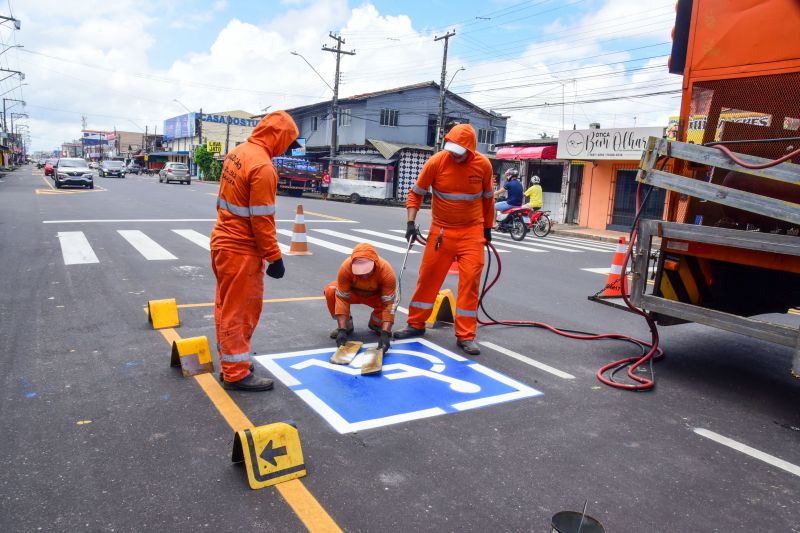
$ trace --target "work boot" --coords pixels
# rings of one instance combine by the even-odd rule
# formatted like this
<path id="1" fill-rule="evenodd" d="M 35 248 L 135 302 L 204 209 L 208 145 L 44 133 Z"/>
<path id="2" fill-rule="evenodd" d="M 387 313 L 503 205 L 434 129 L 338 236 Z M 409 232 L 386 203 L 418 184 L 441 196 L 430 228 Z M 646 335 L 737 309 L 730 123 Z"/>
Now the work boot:
<path id="1" fill-rule="evenodd" d="M 463 340 L 459 339 L 457 342 L 458 347 L 462 349 L 466 354 L 474 356 L 480 355 L 480 349 L 477 343 L 472 339 L 467 339 Z"/>
<path id="2" fill-rule="evenodd" d="M 395 339 L 403 339 L 415 337 L 419 337 L 423 336 L 425 332 L 425 328 L 415 328 L 411 326 L 407 326 L 403 330 L 396 331 L 392 334 Z"/>
<path id="3" fill-rule="evenodd" d="M 250 364 L 249 369 L 251 373 L 254 372 L 255 368 L 255 365 L 253 361 L 251 360 Z M 224 382 L 224 379 L 222 371 L 220 371 L 219 376 L 219 380 L 220 382 Z"/>
<path id="4" fill-rule="evenodd" d="M 371 322 L 371 321 L 367 324 L 369 329 L 377 334 L 380 334 L 382 330 L 382 326 L 380 325 L 376 325 Z"/>
<path id="5" fill-rule="evenodd" d="M 273 381 L 270 379 L 257 376 L 251 372 L 248 376 L 241 380 L 233 382 L 223 381 L 222 385 L 225 390 L 236 390 L 254 392 L 271 390 L 273 387 Z"/>
<path id="6" fill-rule="evenodd" d="M 353 321 L 351 315 L 346 322 L 346 332 L 348 335 L 353 333 L 354 329 Z M 335 339 L 338 334 L 339 328 L 337 327 L 332 330 L 329 335 L 330 339 Z"/>

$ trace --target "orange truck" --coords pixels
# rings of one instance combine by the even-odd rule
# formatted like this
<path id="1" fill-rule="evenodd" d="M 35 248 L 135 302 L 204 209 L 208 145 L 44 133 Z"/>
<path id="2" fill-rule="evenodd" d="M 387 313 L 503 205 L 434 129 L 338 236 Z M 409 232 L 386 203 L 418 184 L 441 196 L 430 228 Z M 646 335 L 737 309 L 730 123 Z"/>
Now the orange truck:
<path id="1" fill-rule="evenodd" d="M 322 181 L 323 169 L 323 165 L 300 158 L 286 157 L 274 157 L 272 161 L 279 178 L 277 187 L 278 191 L 284 192 L 291 196 L 300 197 L 305 192 L 317 192 Z"/>
<path id="2" fill-rule="evenodd" d="M 652 137 L 641 161 L 638 182 L 668 190 L 664 221 L 642 221 L 632 259 L 631 302 L 649 311 L 660 325 L 695 322 L 784 345 L 793 348 L 792 373 L 800 378 L 800 331 L 796 315 L 800 313 L 800 123 L 800 3 L 795 0 L 680 0 L 677 5 L 669 72 L 683 76 L 681 109 L 676 140 Z M 648 288 L 647 277 L 652 266 L 656 267 L 654 285 Z"/>

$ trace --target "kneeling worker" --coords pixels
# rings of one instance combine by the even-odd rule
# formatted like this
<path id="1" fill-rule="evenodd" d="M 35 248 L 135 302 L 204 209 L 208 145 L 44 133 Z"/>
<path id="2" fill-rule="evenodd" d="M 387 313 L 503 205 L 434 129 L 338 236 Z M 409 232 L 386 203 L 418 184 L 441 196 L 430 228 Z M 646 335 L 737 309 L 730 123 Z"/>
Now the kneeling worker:
<path id="1" fill-rule="evenodd" d="M 337 327 L 331 334 L 331 338 L 335 338 L 337 346 L 345 345 L 347 337 L 354 329 L 350 308 L 352 304 L 364 304 L 370 306 L 373 310 L 367 327 L 381 336 L 377 347 L 385 352 L 389 350 L 391 332 L 394 320 L 393 307 L 396 296 L 396 276 L 390 264 L 378 255 L 374 247 L 367 243 L 361 243 L 355 246 L 350 257 L 341 264 L 336 281 L 329 284 L 324 288 L 324 293 L 330 313 L 337 321 Z"/>

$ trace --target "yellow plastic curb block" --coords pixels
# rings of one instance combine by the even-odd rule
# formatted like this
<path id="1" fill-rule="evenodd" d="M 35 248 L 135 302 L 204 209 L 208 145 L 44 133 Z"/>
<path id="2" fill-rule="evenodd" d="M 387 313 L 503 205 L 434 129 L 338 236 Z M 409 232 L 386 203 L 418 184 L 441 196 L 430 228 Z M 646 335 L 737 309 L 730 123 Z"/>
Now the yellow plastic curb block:
<path id="1" fill-rule="evenodd" d="M 203 336 L 173 340 L 172 346 L 170 366 L 175 367 L 180 366 L 183 377 L 190 377 L 205 373 L 213 373 L 213 362 L 208 343 L 207 337 Z"/>
<path id="2" fill-rule="evenodd" d="M 180 321 L 176 301 L 175 299 L 163 299 L 161 300 L 152 300 L 148 301 L 148 318 L 149 322 L 155 330 L 166 328 L 176 327 L 180 325 Z"/>
<path id="3" fill-rule="evenodd" d="M 287 423 L 281 422 L 250 428 L 239 431 L 235 433 L 232 455 L 232 462 L 237 463 L 244 461 L 246 469 L 250 488 L 255 490 L 305 476 L 306 472 L 298 431 L 295 427 Z"/>
<path id="4" fill-rule="evenodd" d="M 453 323 L 455 319 L 455 314 L 456 301 L 455 297 L 450 289 L 445 289 L 440 291 L 436 298 L 432 311 L 425 323 L 427 328 L 433 328 L 437 322 L 444 322 Z"/>

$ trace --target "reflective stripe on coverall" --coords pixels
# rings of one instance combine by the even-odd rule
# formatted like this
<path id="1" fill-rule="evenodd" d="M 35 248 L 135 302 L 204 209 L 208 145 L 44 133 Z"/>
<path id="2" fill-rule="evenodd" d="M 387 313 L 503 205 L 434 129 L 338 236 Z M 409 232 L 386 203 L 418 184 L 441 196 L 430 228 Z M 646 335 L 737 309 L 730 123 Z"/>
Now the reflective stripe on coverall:
<path id="1" fill-rule="evenodd" d="M 324 293 L 331 316 L 342 315 L 348 318 L 351 314 L 350 307 L 354 304 L 364 304 L 370 306 L 373 310 L 370 319 L 370 324 L 381 328 L 383 321 L 393 324 L 394 320 L 392 309 L 396 296 L 396 277 L 390 264 L 384 259 L 379 257 L 374 247 L 367 243 L 360 243 L 354 247 L 352 254 L 341 264 L 336 281 L 329 283 L 324 289 Z M 359 258 L 365 258 L 374 262 L 375 266 L 371 273 L 365 277 L 357 276 L 352 273 L 352 261 Z"/>
<path id="2" fill-rule="evenodd" d="M 215 317 L 218 351 L 224 380 L 230 382 L 238 381 L 250 375 L 250 341 L 261 314 L 264 286 L 265 261 L 272 262 L 282 258 L 276 236 L 274 219 L 276 191 L 278 177 L 270 158 L 284 153 L 298 135 L 298 129 L 290 115 L 281 110 L 267 115 L 260 121 L 247 141 L 231 150 L 226 157 L 223 166 L 217 208 L 217 221 L 211 235 L 212 268 L 217 279 L 215 306 Z"/>
<path id="3" fill-rule="evenodd" d="M 444 138 L 468 149 L 468 160 L 462 163 L 455 162 L 449 151 L 440 151 L 428 160 L 408 196 L 407 208 L 419 208 L 427 188 L 431 187 L 433 196 L 431 213 L 433 219 L 423 257 L 416 289 L 409 306 L 408 325 L 415 328 L 423 329 L 448 270 L 453 261 L 458 262 L 459 278 L 455 323 L 456 337 L 461 340 L 474 340 L 476 333 L 480 277 L 484 263 L 484 244 L 483 229 L 493 227 L 495 215 L 493 192 L 493 180 L 491 164 L 485 156 L 476 152 L 476 133 L 470 125 L 462 124 L 454 127 Z M 436 250 L 436 243 L 441 235 L 441 245 Z"/>

